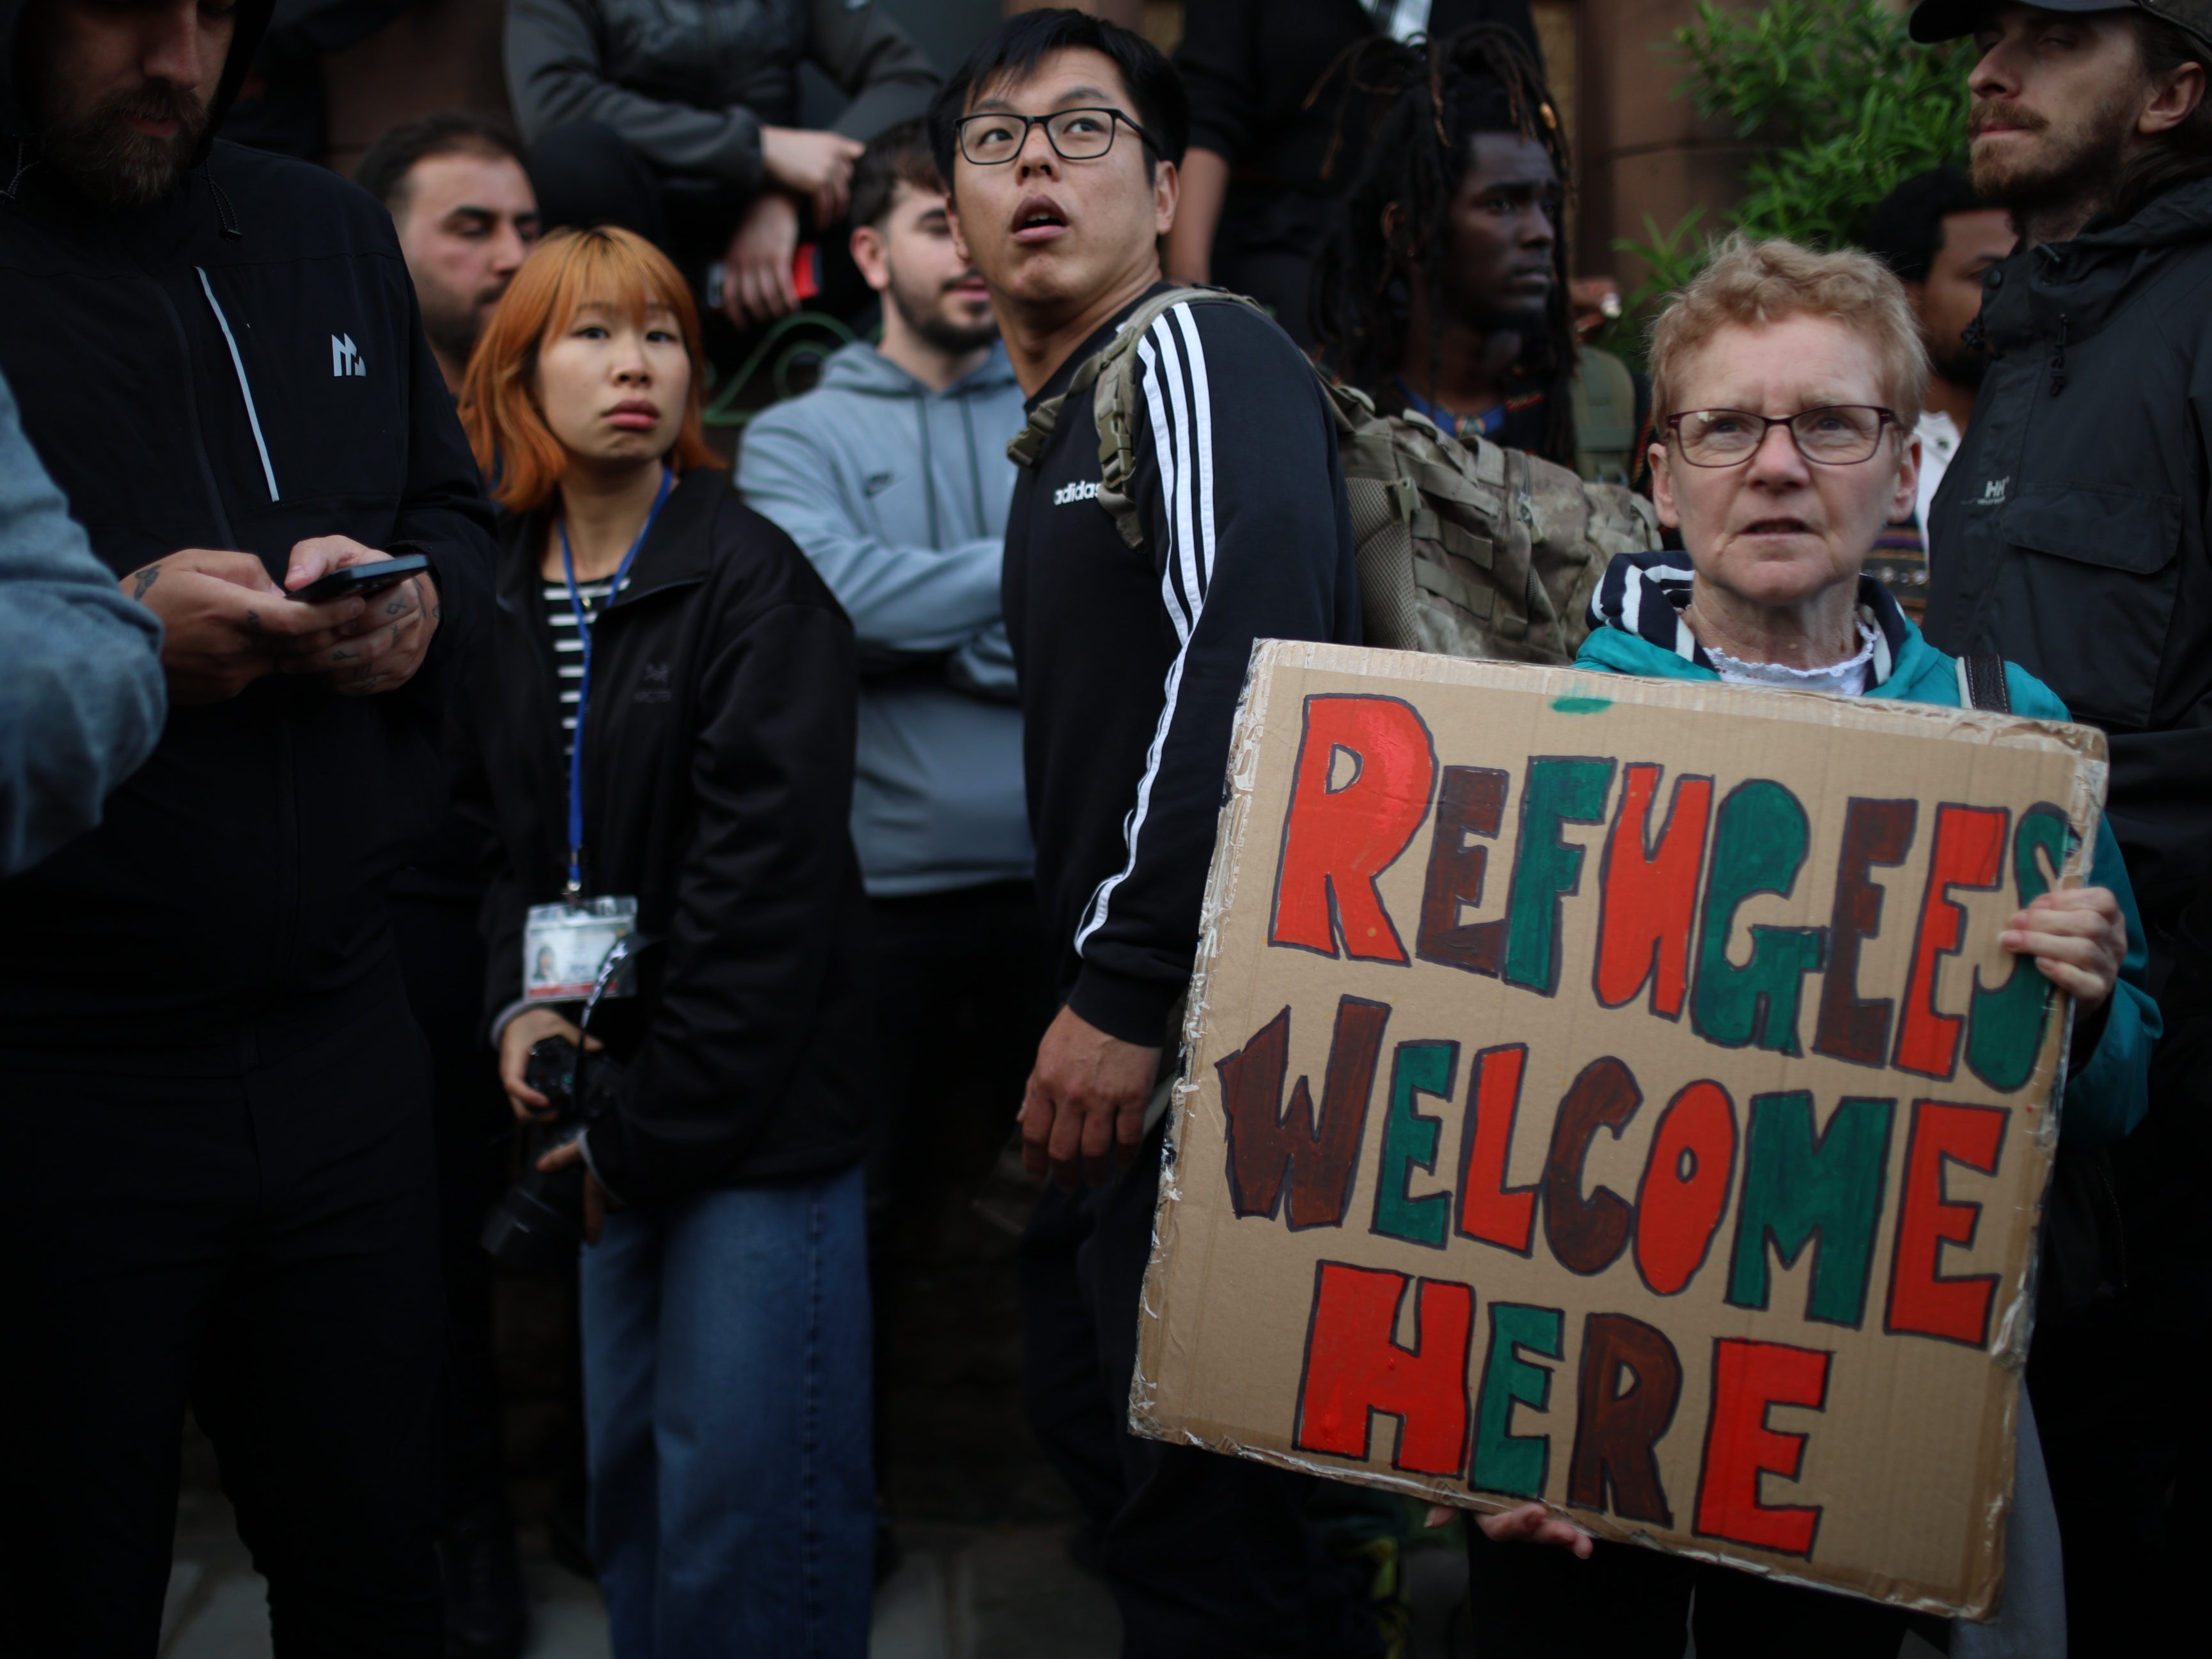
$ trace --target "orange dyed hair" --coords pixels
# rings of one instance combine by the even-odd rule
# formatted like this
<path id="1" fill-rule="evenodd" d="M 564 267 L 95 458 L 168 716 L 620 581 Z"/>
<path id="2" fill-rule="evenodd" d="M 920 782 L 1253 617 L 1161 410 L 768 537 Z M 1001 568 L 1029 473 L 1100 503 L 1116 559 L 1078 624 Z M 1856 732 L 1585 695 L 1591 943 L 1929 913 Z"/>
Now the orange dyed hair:
<path id="1" fill-rule="evenodd" d="M 464 428 L 495 500 L 512 511 L 530 511 L 550 499 L 567 469 L 568 455 L 548 426 L 537 391 L 538 358 L 544 343 L 566 330 L 583 305 L 600 303 L 641 324 L 649 306 L 664 305 L 677 320 L 691 368 L 690 384 L 682 426 L 666 459 L 676 474 L 725 464 L 702 438 L 701 410 L 706 372 L 698 312 L 674 265 L 647 239 L 620 227 L 557 230 L 540 242 L 518 270 L 470 358 L 459 403 Z"/>

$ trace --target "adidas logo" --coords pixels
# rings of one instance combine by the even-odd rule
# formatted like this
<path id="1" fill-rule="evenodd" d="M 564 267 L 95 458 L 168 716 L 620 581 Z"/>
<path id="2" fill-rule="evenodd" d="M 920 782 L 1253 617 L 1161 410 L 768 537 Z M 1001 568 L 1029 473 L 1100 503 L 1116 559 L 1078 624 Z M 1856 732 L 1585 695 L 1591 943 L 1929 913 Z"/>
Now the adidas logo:
<path id="1" fill-rule="evenodd" d="M 1079 501 L 1096 500 L 1100 493 L 1100 483 L 1097 481 L 1079 481 L 1060 487 L 1054 493 L 1052 503 L 1058 507 Z"/>

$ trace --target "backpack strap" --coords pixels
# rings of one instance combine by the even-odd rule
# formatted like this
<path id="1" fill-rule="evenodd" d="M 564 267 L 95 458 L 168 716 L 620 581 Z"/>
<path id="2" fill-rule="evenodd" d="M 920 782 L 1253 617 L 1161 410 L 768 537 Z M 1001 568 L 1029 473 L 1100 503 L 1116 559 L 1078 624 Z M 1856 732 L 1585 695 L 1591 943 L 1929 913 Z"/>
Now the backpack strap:
<path id="1" fill-rule="evenodd" d="M 1099 443 L 1100 477 L 1099 503 L 1113 518 L 1126 545 L 1138 551 L 1145 547 L 1144 529 L 1129 488 L 1135 471 L 1133 421 L 1139 347 L 1155 322 L 1168 312 L 1186 303 L 1209 302 L 1242 305 L 1265 316 L 1267 312 L 1254 300 L 1223 289 L 1193 286 L 1175 288 L 1150 299 L 1132 313 L 1114 340 L 1097 354 L 1093 415 Z"/>
<path id="2" fill-rule="evenodd" d="M 1571 379 L 1571 403 L 1575 426 L 1577 472 L 1588 481 L 1626 483 L 1631 476 L 1636 444 L 1634 381 L 1627 366 L 1618 356 L 1586 346 L 1578 352 L 1577 371 Z"/>
<path id="3" fill-rule="evenodd" d="M 1056 427 L 1065 402 L 1091 392 L 1098 439 L 1101 472 L 1098 503 L 1113 518 L 1124 542 L 1134 550 L 1144 547 L 1144 530 L 1128 487 L 1134 471 L 1133 410 L 1138 348 L 1157 318 L 1180 304 L 1202 302 L 1240 304 L 1266 314 L 1255 301 L 1223 289 L 1193 286 L 1173 288 L 1148 298 L 1133 312 L 1109 342 L 1079 366 L 1065 394 L 1038 404 L 1024 429 L 1007 447 L 1010 458 L 1024 468 L 1036 465 Z"/>
<path id="4" fill-rule="evenodd" d="M 1960 693 L 1964 705 L 1978 710 L 2010 714 L 2012 709 L 2003 660 L 1995 653 L 1978 653 L 1960 657 L 1955 663 Z"/>

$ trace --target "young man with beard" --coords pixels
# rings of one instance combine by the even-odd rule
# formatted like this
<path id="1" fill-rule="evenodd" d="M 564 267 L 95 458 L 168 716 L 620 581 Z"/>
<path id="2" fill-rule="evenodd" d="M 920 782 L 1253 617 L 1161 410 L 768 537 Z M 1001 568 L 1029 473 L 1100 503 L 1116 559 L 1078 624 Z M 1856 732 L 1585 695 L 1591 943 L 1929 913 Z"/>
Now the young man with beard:
<path id="1" fill-rule="evenodd" d="M 1488 23 L 1414 49 L 1379 39 L 1364 47 L 1350 71 L 1364 88 L 1387 89 L 1363 166 L 1322 257 L 1315 288 L 1315 330 L 1330 365 L 1390 414 L 1419 413 L 1449 434 L 1530 451 L 1593 479 L 1626 483 L 1637 469 L 1634 452 L 1650 391 L 1617 357 L 1577 343 L 1560 226 L 1570 160 L 1539 61 L 1518 33 Z"/>
<path id="2" fill-rule="evenodd" d="M 489 519 L 386 215 L 367 195 L 318 167 L 210 140 L 269 16 L 266 0 L 27 0 L 0 9 L 0 123 L 15 160 L 0 209 L 0 363 L 21 402 L 24 427 L 110 571 L 162 621 L 171 716 L 153 758 L 111 798 L 105 824 L 0 889 L 0 1120 L 14 1185 L 0 1218 L 0 1320 L 14 1357 L 0 1380 L 0 1620 L 20 1650 L 48 1656 L 152 1651 L 159 1638 L 174 1521 L 180 1421 L 189 1405 L 213 1439 L 243 1535 L 268 1582 L 276 1653 L 433 1656 L 440 1648 L 435 1432 L 441 1338 L 428 1064 L 395 968 L 382 888 L 440 813 L 439 717 L 453 669 L 489 608 Z M 312 603 L 290 596 L 331 572 L 415 553 L 428 571 L 376 594 Z"/>
<path id="3" fill-rule="evenodd" d="M 2212 542 L 2204 481 L 2212 470 L 2212 107 L 2204 96 L 2212 55 L 2212 3 L 2183 0 L 2126 7 L 1923 0 L 1911 19 L 1916 39 L 1974 38 L 1970 156 L 1975 189 L 2013 213 L 2021 246 L 1986 274 L 1977 334 L 1993 354 L 1967 433 L 1934 505 L 1927 635 L 1946 651 L 1997 651 L 2041 679 L 2110 742 L 2109 814 L 2142 905 L 2153 989 L 2168 1018 L 2147 1120 L 2102 1168 L 2073 1168 L 2063 1147 L 2040 1275 L 2046 1289 L 2029 1371 L 2064 1536 L 2073 1652 L 2141 1652 L 2186 1618 L 2187 1447 L 2204 1457 L 2201 1390 L 2212 1314 L 2212 1217 L 2193 1189 L 2212 1146 L 2203 1038 L 2212 1008 Z"/>
<path id="4" fill-rule="evenodd" d="M 391 130 L 369 147 L 356 169 L 356 179 L 390 211 L 422 315 L 423 329 L 448 390 L 458 397 L 469 356 L 489 315 L 540 233 L 540 217 L 532 183 L 522 165 L 519 141 L 500 124 L 471 113 L 434 114 Z"/>
<path id="5" fill-rule="evenodd" d="M 1984 274 L 2008 254 L 2018 239 L 2008 212 L 1982 199 L 1963 172 L 1947 167 L 1929 170 L 1901 182 L 1872 211 L 1865 246 L 1899 275 L 1917 316 L 1934 370 L 1916 433 L 1922 445 L 1917 499 L 1913 515 L 1889 526 L 1878 541 L 1867 566 L 1917 622 L 1924 610 L 1929 570 L 1926 535 L 1933 500 L 1967 427 L 1988 361 L 1987 348 L 1966 338 L 1982 305 Z"/>
<path id="6" fill-rule="evenodd" d="M 790 533 L 837 596 L 856 627 L 864 661 L 852 826 L 874 916 L 884 1082 L 869 1166 L 878 1424 L 897 1371 L 895 1335 L 901 1287 L 947 1182 L 979 1178 L 1000 1149 L 1047 1017 L 1022 767 L 1022 724 L 999 587 L 1013 467 L 1005 445 L 1024 421 L 1021 391 L 1001 346 L 984 282 L 953 245 L 943 185 L 921 121 L 896 125 L 870 142 L 854 172 L 851 253 L 884 305 L 880 344 L 852 343 L 830 358 L 816 390 L 763 412 L 745 430 L 737 481 L 750 505 Z"/>

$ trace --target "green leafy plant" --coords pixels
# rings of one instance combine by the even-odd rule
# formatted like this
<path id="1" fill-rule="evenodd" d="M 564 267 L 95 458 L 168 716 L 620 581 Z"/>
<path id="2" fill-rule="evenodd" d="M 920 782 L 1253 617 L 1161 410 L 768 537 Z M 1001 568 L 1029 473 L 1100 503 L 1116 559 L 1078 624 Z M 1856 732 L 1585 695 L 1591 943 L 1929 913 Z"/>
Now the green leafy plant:
<path id="1" fill-rule="evenodd" d="M 1643 260 L 1648 270 L 1609 332 L 1613 348 L 1639 354 L 1640 318 L 1656 300 L 1690 280 L 1708 259 L 1713 237 L 1735 229 L 1757 239 L 1780 236 L 1821 248 L 1850 245 L 1863 239 L 1869 210 L 1899 181 L 1929 167 L 1965 161 L 1969 44 L 1922 46 L 1908 39 L 1903 18 L 1880 0 L 1776 0 L 1757 11 L 1733 11 L 1698 0 L 1696 20 L 1656 45 L 1689 68 L 1676 95 L 1688 95 L 1701 116 L 1725 120 L 1736 137 L 1759 146 L 1744 172 L 1746 193 L 1707 235 L 1698 234 L 1705 210 L 1694 209 L 1668 231 L 1646 218 L 1646 240 L 1622 239 L 1614 246 Z"/>

